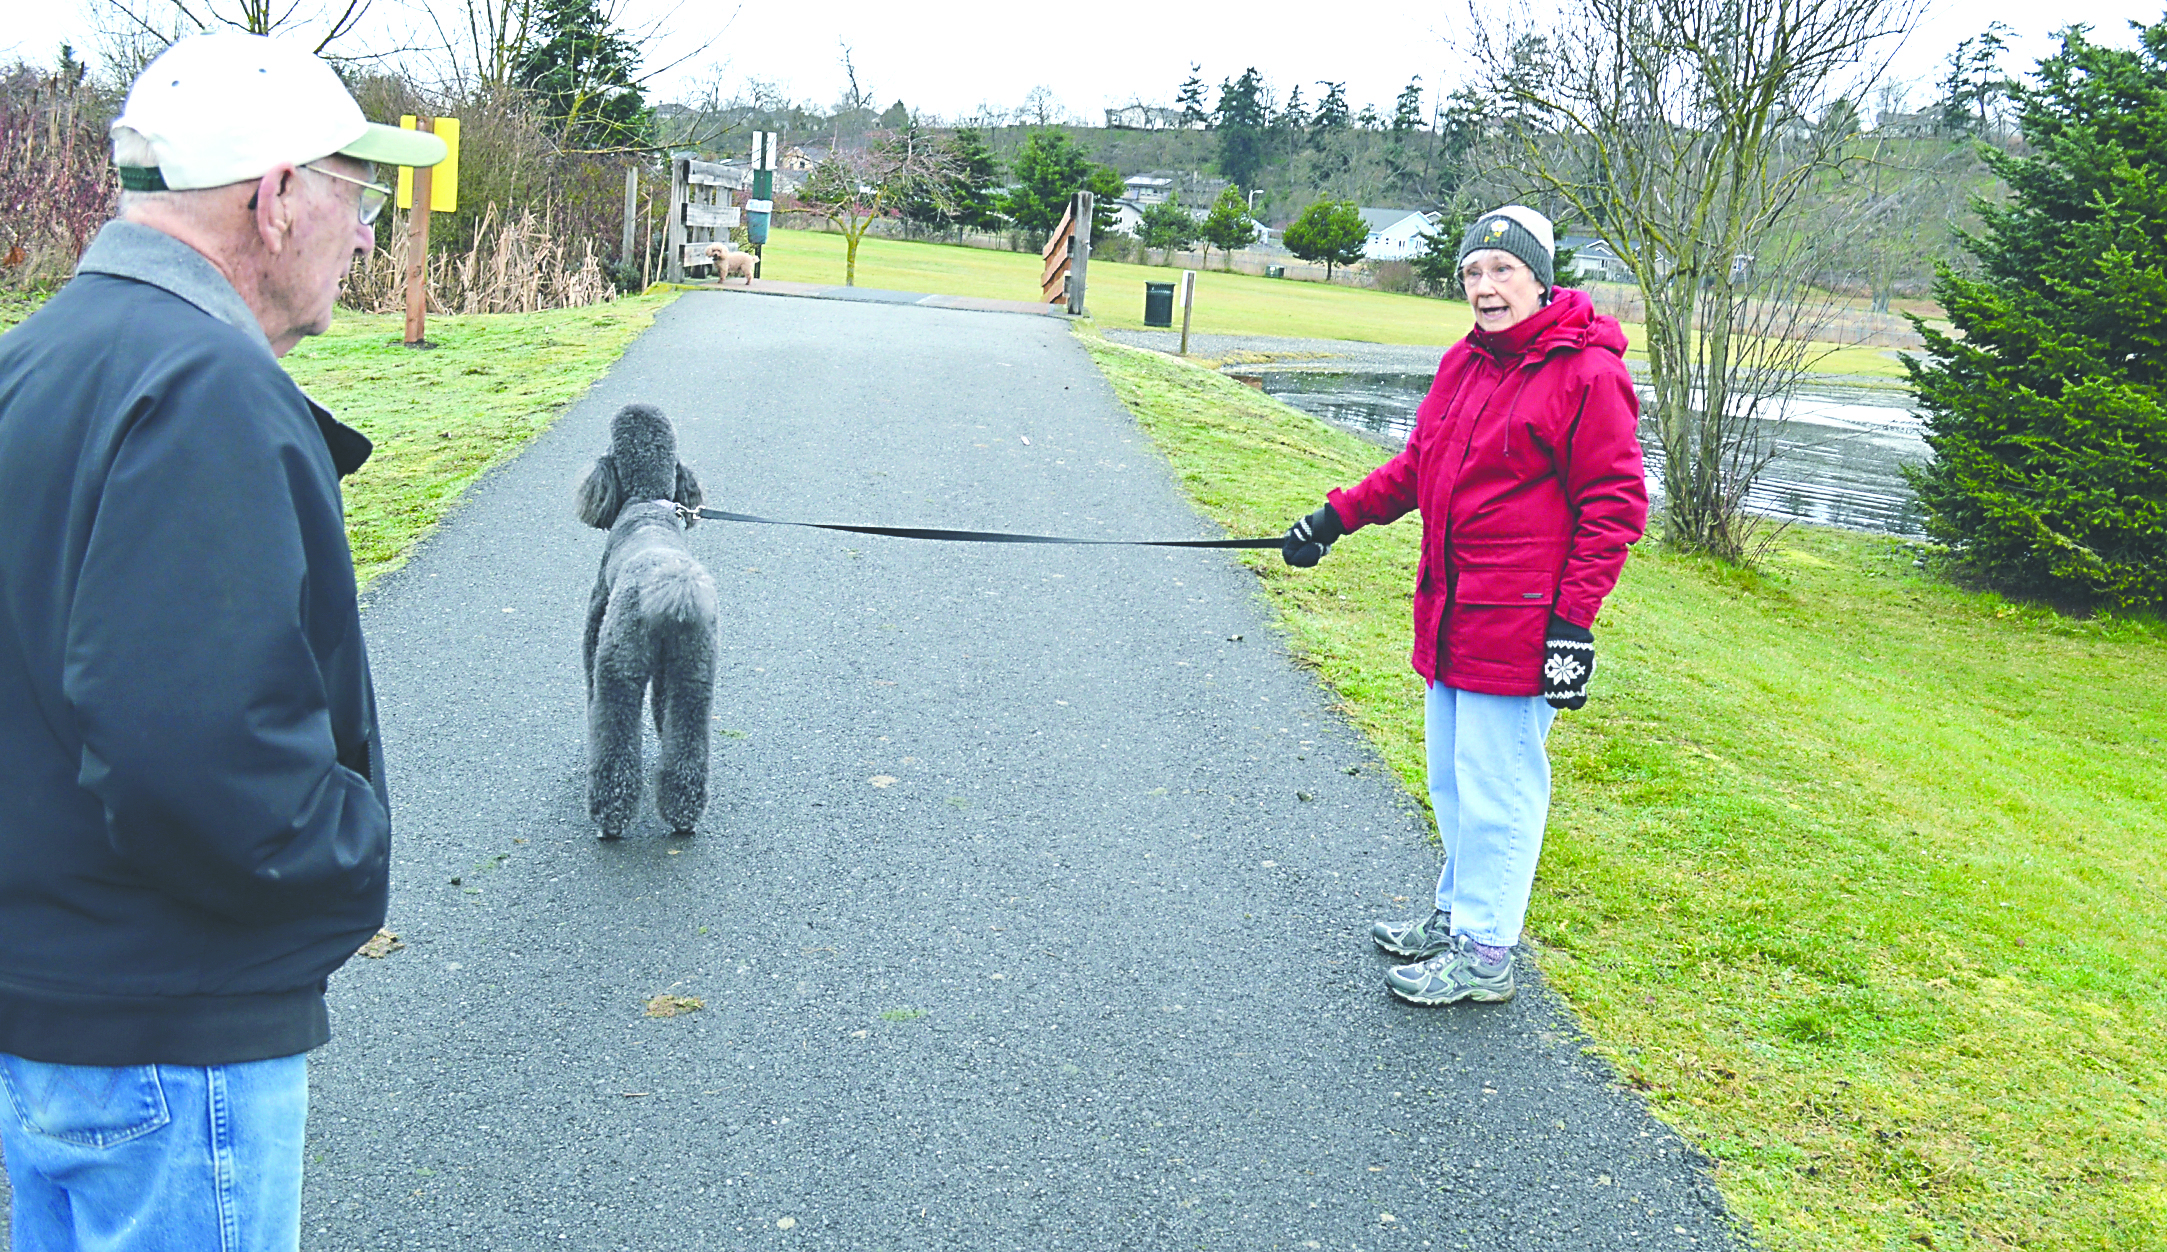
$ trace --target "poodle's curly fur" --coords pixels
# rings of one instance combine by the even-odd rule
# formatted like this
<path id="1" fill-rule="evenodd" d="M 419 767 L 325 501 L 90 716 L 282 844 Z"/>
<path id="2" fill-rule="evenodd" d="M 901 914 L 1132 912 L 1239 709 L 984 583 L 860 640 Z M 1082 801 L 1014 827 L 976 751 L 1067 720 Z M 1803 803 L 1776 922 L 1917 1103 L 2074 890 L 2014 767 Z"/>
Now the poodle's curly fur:
<path id="1" fill-rule="evenodd" d="M 588 809 L 604 840 L 619 838 L 637 810 L 643 783 L 640 710 L 648 689 L 661 748 L 656 800 L 659 813 L 677 835 L 691 834 L 705 807 L 711 708 L 716 669 L 717 592 L 712 578 L 692 555 L 676 505 L 697 509 L 704 497 L 695 475 L 677 458 L 674 430 L 665 415 L 649 405 L 627 405 L 612 420 L 610 451 L 591 464 L 576 488 L 575 512 L 583 523 L 610 531 L 584 629 L 584 657 L 588 699 Z"/>

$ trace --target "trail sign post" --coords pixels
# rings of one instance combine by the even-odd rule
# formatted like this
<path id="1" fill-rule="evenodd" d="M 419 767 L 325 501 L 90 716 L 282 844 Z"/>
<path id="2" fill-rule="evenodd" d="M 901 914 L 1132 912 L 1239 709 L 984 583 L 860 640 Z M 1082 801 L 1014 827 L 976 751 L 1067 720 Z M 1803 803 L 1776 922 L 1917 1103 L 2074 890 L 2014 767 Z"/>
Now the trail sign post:
<path id="1" fill-rule="evenodd" d="M 752 155 L 752 186 L 746 206 L 748 218 L 748 240 L 755 257 L 754 275 L 759 278 L 763 261 L 764 245 L 768 237 L 773 206 L 773 180 L 776 165 L 778 134 L 774 132 L 754 132 Z"/>
<path id="2" fill-rule="evenodd" d="M 400 167 L 397 191 L 397 206 L 410 211 L 405 281 L 405 346 L 421 348 L 431 346 L 426 342 L 426 267 L 431 211 L 457 211 L 459 121 L 455 118 L 432 118 L 407 115 L 400 120 L 403 128 L 434 133 L 447 144 L 447 158 L 436 167 Z"/>
<path id="3" fill-rule="evenodd" d="M 1179 292 L 1179 302 L 1181 309 L 1181 330 L 1180 355 L 1187 356 L 1196 275 L 1195 271 L 1183 270 Z"/>

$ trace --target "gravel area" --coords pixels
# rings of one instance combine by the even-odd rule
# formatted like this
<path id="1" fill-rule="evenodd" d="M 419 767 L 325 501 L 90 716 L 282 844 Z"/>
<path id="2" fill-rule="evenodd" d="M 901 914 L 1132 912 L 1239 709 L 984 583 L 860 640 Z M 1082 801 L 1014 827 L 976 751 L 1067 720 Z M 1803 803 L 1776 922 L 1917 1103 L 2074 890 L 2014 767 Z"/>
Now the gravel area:
<path id="1" fill-rule="evenodd" d="M 1377 373 L 1434 373 L 1448 344 L 1432 346 L 1380 344 L 1341 340 L 1294 338 L 1289 337 L 1191 334 L 1189 344 L 1191 358 L 1223 358 L 1262 355 L 1276 358 L 1268 362 L 1243 361 L 1239 364 L 1268 364 L 1274 369 L 1312 369 L 1322 371 Z M 1107 329 L 1103 333 L 1108 340 L 1172 354 L 1179 350 L 1179 331 Z"/>

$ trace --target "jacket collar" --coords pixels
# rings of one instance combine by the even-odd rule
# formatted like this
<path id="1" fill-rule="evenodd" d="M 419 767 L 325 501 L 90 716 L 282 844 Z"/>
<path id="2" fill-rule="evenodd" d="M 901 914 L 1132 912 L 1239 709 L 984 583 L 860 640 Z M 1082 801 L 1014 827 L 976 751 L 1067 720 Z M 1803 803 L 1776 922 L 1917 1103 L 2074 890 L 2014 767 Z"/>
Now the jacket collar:
<path id="1" fill-rule="evenodd" d="M 1536 364 L 1558 349 L 1608 348 L 1621 353 L 1626 345 L 1622 333 L 1616 333 L 1614 320 L 1595 313 L 1591 298 L 1582 290 L 1555 287 L 1551 302 L 1518 324 L 1496 333 L 1473 329 L 1467 338 L 1470 345 L 1503 365 L 1518 360 L 1524 364 Z"/>
<path id="2" fill-rule="evenodd" d="M 269 353 L 269 342 L 257 318 L 223 274 L 193 247 L 151 227 L 116 219 L 103 226 L 78 263 L 76 273 L 104 273 L 156 286 L 198 307 L 207 314 L 243 332 Z"/>

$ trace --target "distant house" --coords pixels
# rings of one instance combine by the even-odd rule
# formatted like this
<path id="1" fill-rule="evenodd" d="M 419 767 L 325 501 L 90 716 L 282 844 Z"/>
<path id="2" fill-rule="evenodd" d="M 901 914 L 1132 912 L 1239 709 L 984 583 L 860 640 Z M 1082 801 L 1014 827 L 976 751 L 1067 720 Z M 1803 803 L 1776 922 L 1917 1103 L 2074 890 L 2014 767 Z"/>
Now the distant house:
<path id="1" fill-rule="evenodd" d="M 1441 215 L 1404 209 L 1361 208 L 1359 212 L 1369 231 L 1363 254 L 1366 260 L 1406 260 L 1422 251 L 1421 236 L 1433 230 L 1441 220 Z"/>
<path id="2" fill-rule="evenodd" d="M 1635 279 L 1629 267 L 1606 240 L 1599 237 L 1567 235 L 1557 240 L 1558 248 L 1573 250 L 1573 276 L 1581 280 L 1632 283 Z M 1567 275 L 1559 276 L 1562 281 Z"/>
<path id="3" fill-rule="evenodd" d="M 1913 113 L 1882 112 L 1877 116 L 1876 133 L 1893 137 L 1932 138 L 1942 133 L 1945 121 L 1942 111 L 1936 109 Z"/>
<path id="4" fill-rule="evenodd" d="M 1105 124 L 1108 129 L 1161 130 L 1180 129 L 1184 127 L 1183 110 L 1133 103 L 1129 105 L 1105 110 Z"/>
<path id="5" fill-rule="evenodd" d="M 1145 206 L 1165 202 L 1173 192 L 1174 182 L 1173 178 L 1149 175 L 1136 175 L 1123 180 L 1128 199 Z"/>

